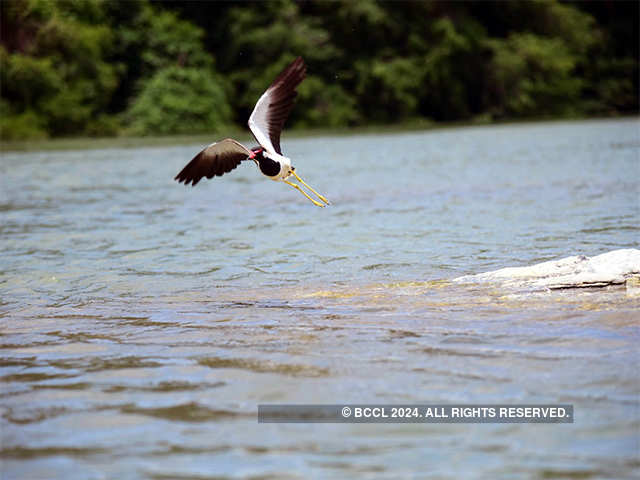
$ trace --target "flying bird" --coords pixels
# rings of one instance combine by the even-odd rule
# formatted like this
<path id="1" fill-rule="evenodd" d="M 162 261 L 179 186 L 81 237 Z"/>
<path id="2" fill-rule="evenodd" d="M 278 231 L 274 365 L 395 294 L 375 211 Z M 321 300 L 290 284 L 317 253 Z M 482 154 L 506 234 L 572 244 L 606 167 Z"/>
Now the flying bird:
<path id="1" fill-rule="evenodd" d="M 242 161 L 253 160 L 264 175 L 275 181 L 281 181 L 295 188 L 317 206 L 322 207 L 329 205 L 329 201 L 304 182 L 298 175 L 291 163 L 291 159 L 283 155 L 280 146 L 280 137 L 284 124 L 292 109 L 297 95 L 296 88 L 306 76 L 306 67 L 302 58 L 298 56 L 290 65 L 283 70 L 258 100 L 248 120 L 248 126 L 259 146 L 249 149 L 234 139 L 228 138 L 211 144 L 198 153 L 176 176 L 174 180 L 195 186 L 205 175 L 209 180 L 215 176 L 221 176 L 235 169 Z M 288 180 L 292 175 L 321 201 L 317 201 L 313 198 L 297 184 Z"/>

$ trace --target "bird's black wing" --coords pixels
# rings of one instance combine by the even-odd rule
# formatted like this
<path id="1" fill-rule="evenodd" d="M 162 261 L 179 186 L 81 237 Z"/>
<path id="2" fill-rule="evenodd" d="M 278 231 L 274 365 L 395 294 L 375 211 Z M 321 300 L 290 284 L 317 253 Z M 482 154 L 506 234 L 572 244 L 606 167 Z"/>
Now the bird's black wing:
<path id="1" fill-rule="evenodd" d="M 281 154 L 280 137 L 284 124 L 292 108 L 297 95 L 296 88 L 306 76 L 306 67 L 302 58 L 298 56 L 289 66 L 285 68 L 258 100 L 250 117 L 248 123 L 250 129 L 256 139 L 268 152 Z"/>
<path id="2" fill-rule="evenodd" d="M 241 161 L 246 160 L 252 152 L 238 142 L 232 139 L 225 139 L 221 141 L 211 144 L 198 153 L 178 174 L 175 178 L 178 182 L 184 182 L 186 186 L 191 182 L 193 187 L 205 176 L 210 179 L 214 176 L 220 176 L 231 171 L 237 167 Z"/>

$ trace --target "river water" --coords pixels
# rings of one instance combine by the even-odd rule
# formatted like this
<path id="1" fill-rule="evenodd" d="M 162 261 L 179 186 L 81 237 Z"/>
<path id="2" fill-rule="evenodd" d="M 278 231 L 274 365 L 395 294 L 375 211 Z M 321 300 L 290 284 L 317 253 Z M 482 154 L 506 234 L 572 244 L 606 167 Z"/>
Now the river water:
<path id="1" fill-rule="evenodd" d="M 202 146 L 1 154 L 0 225 L 1 416 L 2 478 L 128 479 L 275 478 L 632 478 L 640 466 L 639 301 L 618 288 L 509 295 L 497 288 L 450 284 L 458 276 L 581 254 L 590 255 L 640 246 L 640 130 L 638 119 L 545 123 L 285 140 L 282 144 L 302 177 L 333 202 L 327 209 L 316 208 L 291 187 L 264 179 L 248 161 L 229 175 L 186 188 L 171 179 Z M 360 403 L 384 404 L 573 403 L 575 423 L 558 425 L 504 424 L 457 425 L 447 424 L 258 424 L 257 404 L 300 403 Z"/>

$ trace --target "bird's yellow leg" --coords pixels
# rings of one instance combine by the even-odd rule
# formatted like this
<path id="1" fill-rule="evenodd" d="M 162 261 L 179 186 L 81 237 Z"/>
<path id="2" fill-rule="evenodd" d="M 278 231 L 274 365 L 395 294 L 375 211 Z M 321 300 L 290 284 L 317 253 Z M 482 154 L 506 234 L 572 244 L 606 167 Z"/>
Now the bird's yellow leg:
<path id="1" fill-rule="evenodd" d="M 291 186 L 299 191 L 306 197 L 315 205 L 320 207 L 324 207 L 325 205 L 319 202 L 318 202 L 308 195 L 305 191 L 300 188 L 300 186 L 292 182 L 286 180 L 282 180 L 285 181 L 283 182 Z"/>
<path id="2" fill-rule="evenodd" d="M 291 172 L 300 183 L 306 187 L 322 201 L 326 204 L 329 205 L 330 203 L 326 198 L 317 192 L 311 187 L 302 180 L 295 171 L 296 170 L 292 169 Z"/>

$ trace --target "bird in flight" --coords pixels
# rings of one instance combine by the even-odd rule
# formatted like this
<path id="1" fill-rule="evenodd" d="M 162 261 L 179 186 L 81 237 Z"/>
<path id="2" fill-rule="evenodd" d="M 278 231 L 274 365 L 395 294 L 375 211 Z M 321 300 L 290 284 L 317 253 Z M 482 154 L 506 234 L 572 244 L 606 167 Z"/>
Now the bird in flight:
<path id="1" fill-rule="evenodd" d="M 302 58 L 298 56 L 290 65 L 283 70 L 258 100 L 248 121 L 249 128 L 260 146 L 249 149 L 237 141 L 229 138 L 211 144 L 198 153 L 176 176 L 174 180 L 195 186 L 205 175 L 209 180 L 215 176 L 221 176 L 235 169 L 242 161 L 253 160 L 264 175 L 275 181 L 281 181 L 295 188 L 317 206 L 322 207 L 329 205 L 329 201 L 304 182 L 298 175 L 291 163 L 291 159 L 283 155 L 280 146 L 280 136 L 285 122 L 292 108 L 297 94 L 296 89 L 306 76 L 306 67 Z M 295 177 L 300 183 L 316 196 L 318 200 L 313 198 L 297 184 L 288 180 L 291 176 Z"/>

